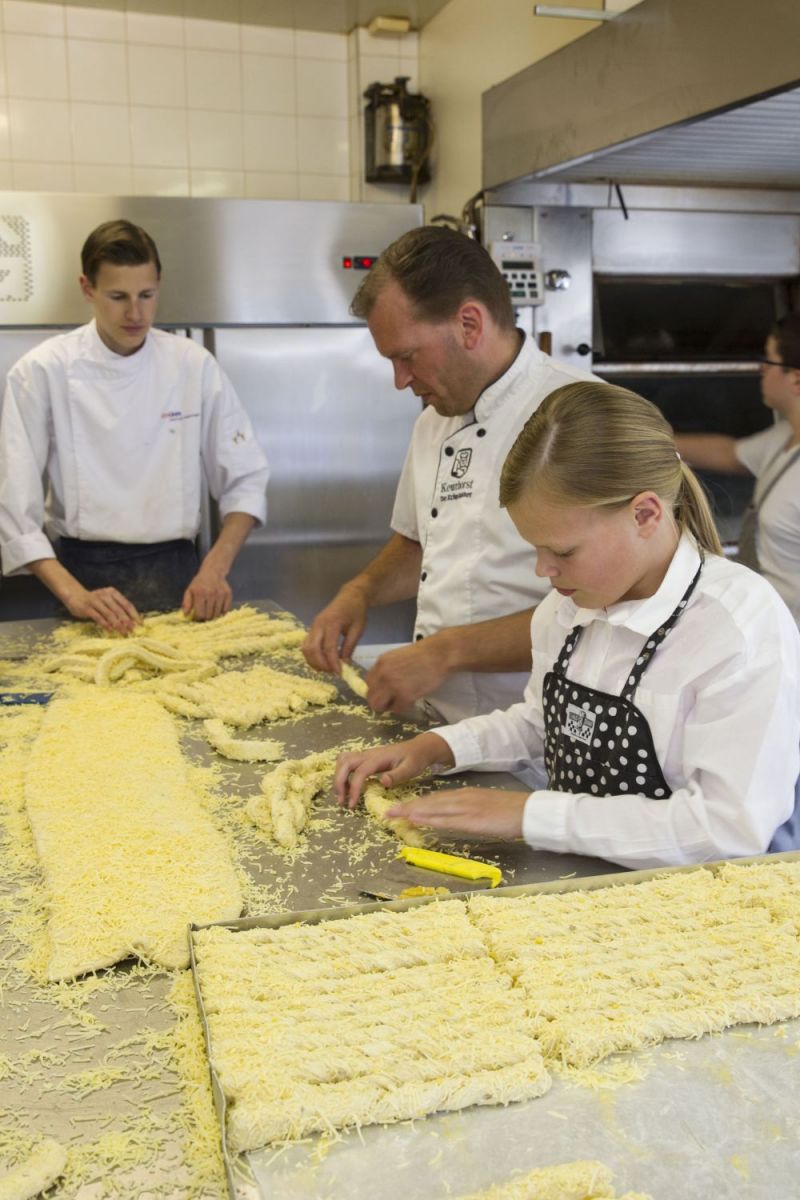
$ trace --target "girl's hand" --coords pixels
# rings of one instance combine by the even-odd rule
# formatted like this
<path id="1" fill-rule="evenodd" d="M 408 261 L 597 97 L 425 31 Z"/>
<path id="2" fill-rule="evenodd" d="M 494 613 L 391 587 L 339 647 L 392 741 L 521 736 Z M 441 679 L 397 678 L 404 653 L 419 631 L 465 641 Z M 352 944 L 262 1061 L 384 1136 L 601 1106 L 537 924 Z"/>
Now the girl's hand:
<path id="1" fill-rule="evenodd" d="M 353 808 L 358 804 L 365 782 L 369 777 L 377 775 L 382 786 L 387 787 L 398 786 L 419 775 L 426 769 L 435 763 L 445 766 L 454 766 L 452 753 L 447 743 L 435 733 L 424 733 L 408 741 L 381 746 L 362 752 L 344 752 L 338 759 L 334 777 L 334 789 L 338 804 Z"/>
<path id="2" fill-rule="evenodd" d="M 387 817 L 404 819 L 413 824 L 440 830 L 511 840 L 521 838 L 523 811 L 530 793 L 514 792 L 470 787 L 456 790 L 436 791 L 395 806 L 386 813 Z"/>

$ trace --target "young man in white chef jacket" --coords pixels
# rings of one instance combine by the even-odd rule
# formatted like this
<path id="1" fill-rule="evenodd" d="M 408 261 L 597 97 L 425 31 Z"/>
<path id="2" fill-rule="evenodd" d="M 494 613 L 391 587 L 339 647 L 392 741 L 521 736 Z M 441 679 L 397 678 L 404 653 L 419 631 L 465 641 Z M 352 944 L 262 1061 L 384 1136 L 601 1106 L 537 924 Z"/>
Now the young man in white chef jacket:
<path id="1" fill-rule="evenodd" d="M 740 537 L 738 561 L 758 571 L 774 586 L 800 625 L 800 313 L 794 312 L 779 320 L 768 335 L 761 367 L 761 388 L 763 403 L 775 413 L 776 423 L 754 435 L 739 439 L 719 434 L 676 434 L 674 440 L 685 460 L 692 466 L 730 473 L 749 473 L 755 477 L 753 498 L 745 516 Z"/>
<path id="2" fill-rule="evenodd" d="M 520 537 L 498 500 L 499 469 L 526 419 L 552 390 L 588 375 L 550 359 L 516 328 L 508 285 L 486 251 L 474 241 L 452 230 L 429 226 L 406 233 L 387 249 L 362 283 L 351 310 L 367 322 L 378 351 L 392 363 L 397 389 L 411 388 L 424 407 L 416 423 L 398 488 L 391 523 L 394 534 L 374 560 L 344 586 L 313 622 L 303 650 L 310 665 L 338 674 L 341 660 L 350 658 L 364 629 L 369 608 L 417 596 L 417 612 L 412 644 L 384 652 L 367 675 L 368 701 L 374 709 L 402 711 L 423 696 L 448 722 L 509 705 L 521 698 L 532 665 L 529 633 L 532 610 L 550 588 L 535 574 L 535 551 Z"/>
<path id="3" fill-rule="evenodd" d="M 130 633 L 142 610 L 180 608 L 204 621 L 228 611 L 233 596 L 226 577 L 251 528 L 265 521 L 268 465 L 238 398 L 213 357 L 189 339 L 152 328 L 158 305 L 161 266 L 156 246 L 146 231 L 122 219 L 95 228 L 83 246 L 80 286 L 95 315 L 87 325 L 48 340 L 21 358 L 8 374 L 0 428 L 0 547 L 4 575 L 26 571 L 36 576 L 75 618 L 91 620 L 107 630 Z M 216 542 L 200 563 L 193 543 L 199 530 L 203 489 L 206 485 L 218 503 L 223 524 Z"/>

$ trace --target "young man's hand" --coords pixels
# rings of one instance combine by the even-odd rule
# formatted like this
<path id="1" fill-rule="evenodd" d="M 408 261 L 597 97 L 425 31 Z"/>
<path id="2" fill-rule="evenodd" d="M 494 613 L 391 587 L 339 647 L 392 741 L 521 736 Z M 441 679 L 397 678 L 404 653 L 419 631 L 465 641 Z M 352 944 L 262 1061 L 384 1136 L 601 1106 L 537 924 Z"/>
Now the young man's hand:
<path id="1" fill-rule="evenodd" d="M 403 742 L 381 746 L 362 752 L 346 752 L 339 756 L 334 776 L 334 789 L 338 804 L 354 808 L 360 799 L 365 783 L 370 776 L 377 776 L 380 784 L 386 788 L 398 786 L 419 775 L 431 765 L 454 766 L 452 751 L 446 741 L 437 734 L 429 732 Z"/>

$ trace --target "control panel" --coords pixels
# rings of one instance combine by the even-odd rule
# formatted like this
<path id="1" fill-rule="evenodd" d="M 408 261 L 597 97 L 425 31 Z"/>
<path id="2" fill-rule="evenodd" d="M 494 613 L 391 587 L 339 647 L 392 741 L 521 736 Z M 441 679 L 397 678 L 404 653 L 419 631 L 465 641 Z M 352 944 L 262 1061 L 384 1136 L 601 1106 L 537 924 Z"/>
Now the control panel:
<path id="1" fill-rule="evenodd" d="M 541 266 L 541 246 L 534 242 L 504 241 L 491 242 L 491 256 L 509 285 L 512 301 L 515 307 L 540 305 L 544 303 L 543 280 Z"/>

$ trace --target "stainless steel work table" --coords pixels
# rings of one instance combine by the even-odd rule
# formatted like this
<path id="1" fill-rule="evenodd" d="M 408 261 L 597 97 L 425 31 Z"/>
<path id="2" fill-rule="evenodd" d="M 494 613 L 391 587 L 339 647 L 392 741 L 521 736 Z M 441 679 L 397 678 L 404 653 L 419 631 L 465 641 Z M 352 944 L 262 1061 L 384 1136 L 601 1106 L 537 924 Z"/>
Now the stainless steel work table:
<path id="1" fill-rule="evenodd" d="M 288 1149 L 268 1166 L 269 1154 L 255 1160 L 267 1194 L 286 1200 L 349 1195 L 377 1200 L 437 1200 L 509 1178 L 516 1171 L 574 1158 L 598 1157 L 616 1170 L 618 1189 L 650 1190 L 656 1200 L 734 1196 L 747 1200 L 771 1200 L 798 1194 L 800 1075 L 791 1057 L 800 1049 L 799 1021 L 778 1028 L 727 1034 L 693 1043 L 670 1042 L 640 1057 L 648 1064 L 643 1082 L 594 1093 L 557 1080 L 550 1094 L 530 1104 L 441 1115 L 410 1126 L 366 1130 L 346 1137 L 321 1159 L 309 1143 Z M 29 1049 L 57 1056 L 45 1084 L 0 1076 L 0 1124 L 7 1119 L 22 1131 L 46 1133 L 66 1141 L 94 1141 L 138 1109 L 168 1122 L 177 1104 L 177 1080 L 167 1064 L 153 1079 L 135 1073 L 102 1091 L 66 1093 L 51 1086 L 61 1078 L 99 1066 L 109 1049 L 148 1030 L 168 1028 L 171 1018 L 159 1004 L 171 981 L 164 975 L 88 1001 L 85 1007 L 108 1027 L 100 1037 L 82 1039 L 74 1028 L 58 1027 L 64 1013 L 34 992 L 10 993 L 0 1054 L 15 1060 Z M 375 836 L 356 863 L 348 848 L 361 815 L 340 811 L 331 803 L 320 807 L 327 819 L 310 829 L 306 848 L 291 863 L 265 846 L 250 866 L 254 877 L 280 899 L 276 907 L 294 911 L 361 902 L 360 890 L 396 859 L 395 841 Z M 180 1133 L 158 1146 L 151 1162 L 119 1178 L 88 1183 L 75 1194 L 84 1200 L 105 1196 L 186 1198 L 193 1194 L 184 1166 L 193 1151 Z M 620 868 L 601 860 L 531 851 L 526 846 L 450 841 L 445 846 L 500 865 L 507 883 L 531 883 L 616 872 Z M 408 733 L 410 727 L 390 717 L 377 722 L 352 711 L 318 712 L 271 729 L 297 756 L 354 738 L 389 740 Z M 20 657 L 58 622 L 38 621 L 0 625 L 0 658 Z M 226 764 L 226 788 L 250 796 L 270 764 Z M 183 722 L 185 750 L 199 763 L 215 758 L 193 722 Z M 510 777 L 478 775 L 474 781 L 494 786 L 520 786 Z M 0 956 L 13 952 L 12 940 L 5 936 Z M 349 706 L 354 698 L 342 685 L 342 701 Z M 210 1188 L 201 1194 L 216 1198 L 224 1193 Z"/>

